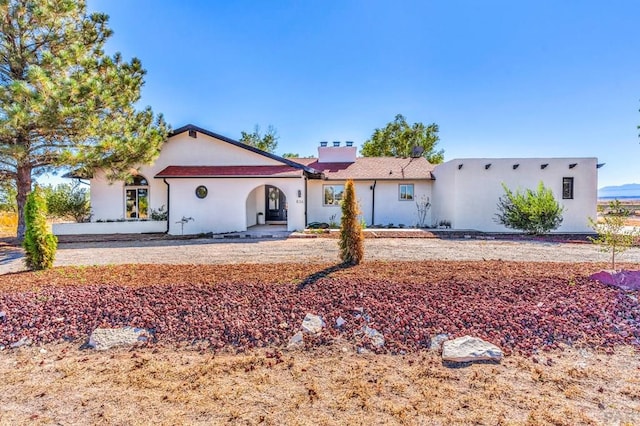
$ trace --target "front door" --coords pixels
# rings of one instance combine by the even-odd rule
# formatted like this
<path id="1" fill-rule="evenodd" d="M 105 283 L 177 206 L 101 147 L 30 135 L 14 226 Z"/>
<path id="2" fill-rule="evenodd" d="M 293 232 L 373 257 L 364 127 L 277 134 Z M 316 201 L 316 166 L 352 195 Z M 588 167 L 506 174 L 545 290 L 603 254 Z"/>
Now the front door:
<path id="1" fill-rule="evenodd" d="M 287 219 L 286 198 L 283 192 L 276 187 L 267 185 L 265 187 L 266 221 L 286 221 Z"/>

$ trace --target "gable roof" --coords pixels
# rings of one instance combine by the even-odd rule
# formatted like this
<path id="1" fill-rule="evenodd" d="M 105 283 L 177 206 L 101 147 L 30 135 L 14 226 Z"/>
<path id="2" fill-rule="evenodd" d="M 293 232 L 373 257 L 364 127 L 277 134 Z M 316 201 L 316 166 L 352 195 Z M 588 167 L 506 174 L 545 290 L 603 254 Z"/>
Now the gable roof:
<path id="1" fill-rule="evenodd" d="M 321 163 L 315 158 L 292 158 L 291 160 L 321 172 L 327 180 L 344 180 L 348 179 L 359 180 L 401 180 L 405 179 L 418 180 L 434 180 L 432 173 L 435 167 L 423 157 L 415 158 L 373 157 L 358 157 L 354 163 Z"/>
<path id="2" fill-rule="evenodd" d="M 216 133 L 207 130 L 191 124 L 188 124 L 172 131 L 168 136 L 170 138 L 179 134 L 187 132 L 192 130 L 222 141 L 238 147 L 277 161 L 294 168 L 303 170 L 308 173 L 315 175 L 319 172 L 301 163 L 295 162 L 290 160 L 262 150 Z"/>
<path id="3" fill-rule="evenodd" d="M 176 178 L 191 178 L 204 177 L 208 178 L 223 177 L 301 177 L 304 170 L 285 165 L 279 166 L 169 166 L 164 169 L 154 176 L 157 178 L 165 178 L 169 177 Z"/>

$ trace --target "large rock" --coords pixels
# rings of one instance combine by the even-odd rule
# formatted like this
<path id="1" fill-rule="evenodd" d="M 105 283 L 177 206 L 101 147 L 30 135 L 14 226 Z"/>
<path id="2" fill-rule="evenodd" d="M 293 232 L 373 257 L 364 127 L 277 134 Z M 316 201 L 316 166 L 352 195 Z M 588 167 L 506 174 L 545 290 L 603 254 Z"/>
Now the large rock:
<path id="1" fill-rule="evenodd" d="M 383 334 L 376 330 L 367 326 L 363 326 L 363 332 L 365 336 L 367 336 L 370 340 L 372 345 L 376 347 L 380 347 L 384 346 L 385 342 L 385 340 Z"/>
<path id="2" fill-rule="evenodd" d="M 96 328 L 91 334 L 88 344 L 88 346 L 97 350 L 104 350 L 120 346 L 128 346 L 147 341 L 150 337 L 148 330 L 140 328 L 128 327 L 121 328 Z"/>
<path id="3" fill-rule="evenodd" d="M 502 350 L 498 347 L 481 339 L 470 336 L 465 336 L 456 339 L 445 341 L 442 345 L 442 357 L 444 361 L 459 362 L 467 362 L 488 360 L 493 361 L 500 361 L 503 356 Z"/>
<path id="4" fill-rule="evenodd" d="M 304 341 L 303 332 L 299 331 L 291 337 L 288 342 L 287 348 L 290 349 L 298 349 L 304 347 Z"/>
<path id="5" fill-rule="evenodd" d="M 604 284 L 616 287 L 626 291 L 640 290 L 640 271 L 633 271 L 623 270 L 619 272 L 605 271 L 599 272 L 590 276 L 590 280 L 598 281 Z"/>
<path id="6" fill-rule="evenodd" d="M 320 333 L 325 324 L 321 317 L 313 314 L 307 313 L 303 320 L 301 328 L 305 332 L 311 334 L 315 334 Z"/>

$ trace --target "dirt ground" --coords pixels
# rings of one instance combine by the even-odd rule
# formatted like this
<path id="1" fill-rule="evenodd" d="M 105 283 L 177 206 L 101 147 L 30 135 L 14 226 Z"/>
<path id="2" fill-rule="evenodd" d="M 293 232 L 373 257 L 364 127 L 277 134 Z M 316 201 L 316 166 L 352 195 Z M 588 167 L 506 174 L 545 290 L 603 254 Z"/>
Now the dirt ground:
<path id="1" fill-rule="evenodd" d="M 468 262 L 453 261 L 403 262 L 377 261 L 346 269 L 336 269 L 327 264 L 130 265 L 95 267 L 58 267 L 46 272 L 23 272 L 0 275 L 0 304 L 7 316 L 0 324 L 4 343 L 12 332 L 16 339 L 25 333 L 33 339 L 34 345 L 0 351 L 0 375 L 3 385 L 0 394 L 0 424 L 310 424 L 539 425 L 640 425 L 640 352 L 632 341 L 638 333 L 638 292 L 626 293 L 586 280 L 587 275 L 604 264 L 484 261 Z M 445 330 L 456 336 L 470 332 L 514 349 L 500 363 L 444 364 L 437 352 L 429 350 L 424 337 Z M 158 341 L 142 347 L 101 352 L 79 349 L 95 325 L 118 326 L 123 324 L 157 326 Z M 309 309 L 323 314 L 329 326 L 339 314 L 348 319 L 346 332 L 329 327 L 318 340 L 297 351 L 286 350 L 286 340 Z M 384 331 L 389 349 L 377 354 L 357 337 L 358 320 L 353 315 L 356 304 L 372 317 L 370 325 Z M 586 330 L 571 338 L 570 346 L 561 342 L 527 353 L 527 342 L 552 342 L 547 336 L 570 337 L 571 330 Z M 68 330 L 82 331 L 72 338 Z M 263 347 L 254 347 L 261 342 L 272 342 Z M 625 264 L 637 270 L 640 264 Z"/>
<path id="2" fill-rule="evenodd" d="M 95 424 L 101 425 L 150 424 L 173 425 L 192 424 L 342 425 L 346 424 L 405 425 L 640 425 L 640 375 L 638 354 L 630 348 L 620 348 L 613 355 L 577 348 L 546 354 L 536 360 L 515 356 L 508 357 L 500 364 L 473 364 L 455 368 L 443 365 L 437 353 L 423 352 L 401 356 L 357 354 L 349 345 L 310 351 L 294 352 L 261 350 L 239 355 L 213 354 L 190 347 L 160 347 L 131 350 L 117 349 L 98 353 L 82 351 L 70 345 L 50 345 L 20 349 L 0 354 L 0 372 L 3 384 L 0 400 L 0 425 Z"/>

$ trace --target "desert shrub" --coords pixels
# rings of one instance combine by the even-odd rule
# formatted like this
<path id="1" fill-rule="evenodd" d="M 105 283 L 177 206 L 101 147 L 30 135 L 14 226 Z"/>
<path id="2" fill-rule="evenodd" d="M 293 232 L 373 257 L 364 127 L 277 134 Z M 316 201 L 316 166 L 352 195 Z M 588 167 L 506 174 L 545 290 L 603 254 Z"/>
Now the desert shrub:
<path id="1" fill-rule="evenodd" d="M 72 219 L 79 223 L 88 221 L 90 217 L 90 208 L 89 195 L 87 189 L 79 187 L 79 184 L 60 184 L 55 187 L 50 186 L 43 189 L 46 197 L 46 202 L 49 216 L 64 219 Z"/>
<path id="2" fill-rule="evenodd" d="M 345 185 L 342 203 L 342 211 L 339 246 L 340 248 L 340 256 L 343 263 L 355 265 L 360 263 L 364 256 L 364 237 L 361 225 L 357 217 L 361 213 L 358 206 L 353 181 L 349 179 Z"/>
<path id="3" fill-rule="evenodd" d="M 57 239 L 53 234 L 49 232 L 47 224 L 47 210 L 46 199 L 41 188 L 36 186 L 32 192 L 28 195 L 25 207 L 25 234 L 23 242 L 23 246 L 25 250 L 25 263 L 28 268 L 38 270 L 52 268 L 57 246 Z"/>
<path id="4" fill-rule="evenodd" d="M 615 269 L 616 254 L 621 254 L 633 245 L 636 239 L 640 236 L 640 232 L 635 228 L 628 229 L 624 227 L 627 219 L 632 212 L 623 205 L 617 199 L 610 202 L 605 214 L 605 209 L 599 206 L 598 210 L 602 213 L 602 223 L 589 217 L 589 221 L 592 227 L 598 234 L 597 238 L 589 237 L 591 241 L 598 245 L 601 251 L 611 253 L 611 268 Z"/>
<path id="5" fill-rule="evenodd" d="M 540 181 L 537 191 L 527 189 L 523 192 L 517 191 L 514 193 L 502 183 L 505 195 L 499 199 L 498 206 L 498 212 L 496 215 L 496 222 L 502 224 L 508 228 L 519 230 L 532 234 L 544 234 L 558 228 L 562 222 L 564 209 L 556 200 L 551 190 L 547 188 Z"/>
<path id="6" fill-rule="evenodd" d="M 162 205 L 161 207 L 156 210 L 157 209 L 151 209 L 150 214 L 150 219 L 154 221 L 164 221 L 168 220 L 168 212 L 166 209 L 165 205 Z"/>

